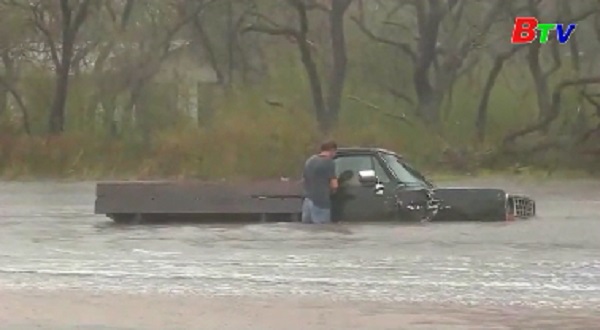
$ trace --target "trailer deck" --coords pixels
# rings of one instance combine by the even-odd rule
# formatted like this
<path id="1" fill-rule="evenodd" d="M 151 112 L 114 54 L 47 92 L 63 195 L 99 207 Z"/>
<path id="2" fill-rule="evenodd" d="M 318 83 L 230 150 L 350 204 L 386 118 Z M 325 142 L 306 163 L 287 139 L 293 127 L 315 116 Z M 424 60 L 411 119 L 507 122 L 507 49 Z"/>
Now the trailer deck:
<path id="1" fill-rule="evenodd" d="M 96 191 L 95 214 L 104 214 L 117 222 L 137 222 L 142 215 L 145 221 L 160 220 L 232 220 L 266 221 L 274 219 L 278 221 L 285 220 L 295 221 L 301 212 L 302 194 L 301 184 L 294 182 L 270 180 L 269 181 L 240 183 L 212 182 L 141 181 L 102 182 L 97 184 Z"/>

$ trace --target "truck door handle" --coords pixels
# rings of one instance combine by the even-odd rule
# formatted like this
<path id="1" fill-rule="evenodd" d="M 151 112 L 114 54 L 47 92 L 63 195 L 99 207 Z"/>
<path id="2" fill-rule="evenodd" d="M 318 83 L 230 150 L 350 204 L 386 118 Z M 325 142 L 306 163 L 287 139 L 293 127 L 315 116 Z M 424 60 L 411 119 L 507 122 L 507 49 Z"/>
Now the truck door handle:
<path id="1" fill-rule="evenodd" d="M 380 183 L 377 183 L 375 186 L 374 190 L 376 195 L 383 195 L 384 191 L 384 185 Z"/>

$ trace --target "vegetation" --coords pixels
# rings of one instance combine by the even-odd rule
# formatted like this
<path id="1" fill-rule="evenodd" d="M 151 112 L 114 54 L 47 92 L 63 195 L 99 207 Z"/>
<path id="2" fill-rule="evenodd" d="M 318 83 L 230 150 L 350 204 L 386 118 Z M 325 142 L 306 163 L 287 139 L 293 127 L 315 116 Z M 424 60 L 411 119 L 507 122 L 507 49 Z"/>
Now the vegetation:
<path id="1" fill-rule="evenodd" d="M 0 174 L 7 178 L 35 177 L 114 178 L 134 177 L 259 178 L 297 175 L 304 159 L 324 137 L 332 136 L 343 145 L 381 146 L 401 152 L 419 166 L 439 173 L 451 171 L 462 173 L 508 170 L 515 172 L 581 170 L 593 173 L 600 160 L 600 104 L 598 58 L 600 47 L 600 4 L 596 0 L 568 1 L 536 0 L 140 0 L 0 0 Z M 560 45 L 552 33 L 547 44 L 511 45 L 512 24 L 515 16 L 536 16 L 542 22 L 578 23 L 568 43 Z"/>

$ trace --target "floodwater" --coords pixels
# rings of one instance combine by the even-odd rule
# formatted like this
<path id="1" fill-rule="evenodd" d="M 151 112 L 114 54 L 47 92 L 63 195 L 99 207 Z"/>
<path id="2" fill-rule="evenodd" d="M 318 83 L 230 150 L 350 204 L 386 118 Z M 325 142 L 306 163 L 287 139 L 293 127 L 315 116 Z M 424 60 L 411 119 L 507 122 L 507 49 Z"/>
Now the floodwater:
<path id="1" fill-rule="evenodd" d="M 82 289 L 106 292 L 169 293 L 190 293 L 202 295 L 285 296 L 298 295 L 381 301 L 507 306 L 549 307 L 566 309 L 581 308 L 600 311 L 600 183 L 588 180 L 539 182 L 472 179 L 450 185 L 493 186 L 529 194 L 537 200 L 539 218 L 509 223 L 460 223 L 399 225 L 387 224 L 337 225 L 325 228 L 294 224 L 212 225 L 159 225 L 117 226 L 101 215 L 93 215 L 94 183 L 0 183 L 0 288 L 18 289 Z"/>

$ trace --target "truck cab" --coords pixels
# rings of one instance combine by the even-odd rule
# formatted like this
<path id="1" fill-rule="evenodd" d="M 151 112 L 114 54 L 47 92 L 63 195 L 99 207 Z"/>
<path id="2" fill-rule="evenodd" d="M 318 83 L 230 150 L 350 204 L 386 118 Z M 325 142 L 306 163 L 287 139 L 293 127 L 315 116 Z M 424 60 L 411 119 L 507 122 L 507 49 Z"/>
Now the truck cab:
<path id="1" fill-rule="evenodd" d="M 335 221 L 366 221 L 374 219 L 387 220 L 402 218 L 409 220 L 421 219 L 433 216 L 436 211 L 435 202 L 431 192 L 434 187 L 425 177 L 404 161 L 400 155 L 388 150 L 377 148 L 340 148 L 334 158 L 339 184 L 339 188 L 333 197 L 333 203 L 332 216 Z"/>

